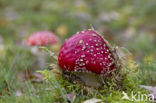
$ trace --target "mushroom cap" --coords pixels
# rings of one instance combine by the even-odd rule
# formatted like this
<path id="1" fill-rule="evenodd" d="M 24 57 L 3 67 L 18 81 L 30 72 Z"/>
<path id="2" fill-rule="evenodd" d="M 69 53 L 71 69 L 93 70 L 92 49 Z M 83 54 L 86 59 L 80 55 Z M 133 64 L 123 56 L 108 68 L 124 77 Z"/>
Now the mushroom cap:
<path id="1" fill-rule="evenodd" d="M 58 38 L 54 33 L 47 31 L 38 31 L 40 32 L 36 32 L 29 36 L 27 40 L 26 39 L 26 44 L 30 46 L 46 46 L 54 44 L 58 42 Z"/>
<path id="2" fill-rule="evenodd" d="M 86 30 L 79 32 L 71 37 L 65 41 L 60 50 L 58 58 L 58 62 L 63 71 L 68 71 L 79 72 L 77 71 L 89 72 L 99 74 L 105 74 L 115 69 L 115 65 L 114 61 L 115 61 L 114 57 L 109 47 L 104 39 L 94 31 L 89 29 L 90 30 Z"/>

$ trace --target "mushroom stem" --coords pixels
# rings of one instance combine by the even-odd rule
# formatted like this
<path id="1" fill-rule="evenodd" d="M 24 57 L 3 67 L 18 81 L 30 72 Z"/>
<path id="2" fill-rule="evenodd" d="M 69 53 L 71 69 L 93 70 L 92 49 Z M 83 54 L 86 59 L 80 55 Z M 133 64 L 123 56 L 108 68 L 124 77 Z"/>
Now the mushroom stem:
<path id="1" fill-rule="evenodd" d="M 35 47 L 31 47 L 31 51 L 33 55 L 34 54 L 37 58 L 37 64 L 38 64 L 40 69 L 43 69 L 45 67 L 46 63 L 46 55 L 42 52 L 41 52 L 37 46 L 33 46 Z"/>
<path id="2" fill-rule="evenodd" d="M 102 86 L 102 82 L 99 76 L 95 74 L 91 73 L 83 72 L 78 72 L 80 73 L 76 73 L 76 77 L 77 75 L 81 80 L 81 81 L 85 83 L 85 85 L 92 86 L 93 87 L 97 87 L 97 88 Z"/>

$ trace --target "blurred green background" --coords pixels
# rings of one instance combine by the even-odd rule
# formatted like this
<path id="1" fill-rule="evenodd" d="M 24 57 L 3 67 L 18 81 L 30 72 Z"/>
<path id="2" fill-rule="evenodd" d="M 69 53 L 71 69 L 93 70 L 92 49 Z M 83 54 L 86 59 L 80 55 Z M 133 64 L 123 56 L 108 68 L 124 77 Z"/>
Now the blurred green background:
<path id="1" fill-rule="evenodd" d="M 29 84 L 32 86 L 31 82 L 29 83 L 29 79 L 25 81 L 21 80 L 21 75 L 25 74 L 29 74 L 28 71 L 33 73 L 38 69 L 35 62 L 35 56 L 29 52 L 29 48 L 24 47 L 24 42 L 27 38 L 30 35 L 34 32 L 43 30 L 52 31 L 59 37 L 62 42 L 60 44 L 67 38 L 79 31 L 91 28 L 90 25 L 91 25 L 109 41 L 113 45 L 122 46 L 128 49 L 132 54 L 131 58 L 137 61 L 140 71 L 139 76 L 141 84 L 148 85 L 152 85 L 156 86 L 156 0 L 39 0 L 0 0 L 0 95 L 7 95 L 7 91 L 13 93 L 18 91 L 16 90 L 21 90 L 24 94 L 27 89 L 22 88 L 29 88 L 25 83 Z M 48 57 L 49 63 L 54 62 Z M 7 100 L 13 100 L 8 97 Z"/>

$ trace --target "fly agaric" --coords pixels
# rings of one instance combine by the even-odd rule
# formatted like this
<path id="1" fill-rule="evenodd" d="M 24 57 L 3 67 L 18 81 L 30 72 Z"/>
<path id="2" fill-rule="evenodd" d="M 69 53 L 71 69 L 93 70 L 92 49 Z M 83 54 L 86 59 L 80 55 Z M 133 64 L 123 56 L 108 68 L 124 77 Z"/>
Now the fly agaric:
<path id="1" fill-rule="evenodd" d="M 53 45 L 55 47 L 56 44 L 58 47 L 58 42 L 59 40 L 57 36 L 53 33 L 48 31 L 40 31 L 38 32 L 33 33 L 31 36 L 30 35 L 26 41 L 26 44 L 29 46 L 34 47 L 32 50 L 33 53 L 36 53 L 36 51 L 38 48 L 38 46 L 51 46 L 53 49 Z"/>
<path id="2" fill-rule="evenodd" d="M 109 77 L 110 73 L 116 69 L 115 66 L 115 57 L 113 53 L 111 48 L 105 39 L 103 38 L 97 33 L 93 30 L 92 29 L 88 29 L 77 33 L 65 41 L 60 50 L 58 58 L 58 62 L 64 74 L 67 75 L 73 74 L 80 78 L 85 84 L 91 86 L 95 86 L 99 87 L 102 83 L 100 82 L 102 82 L 99 76 L 100 75 L 104 75 Z M 69 76 L 68 76 L 70 78 L 74 78 Z"/>
<path id="3" fill-rule="evenodd" d="M 58 44 L 59 39 L 58 38 L 56 35 L 53 35 L 55 34 L 49 31 L 38 31 L 40 32 L 36 32 L 29 36 L 27 40 L 26 41 L 26 45 L 31 47 L 31 52 L 36 55 L 37 55 L 40 67 L 44 67 L 45 63 L 45 58 L 44 60 L 45 55 L 42 53 L 40 51 L 38 47 L 41 46 L 51 46 L 51 47 Z"/>
<path id="4" fill-rule="evenodd" d="M 28 39 L 27 38 L 26 44 L 30 46 L 46 46 L 54 44 L 58 42 L 58 37 L 55 36 L 52 32 L 46 31 L 40 31 L 38 32 L 33 33 Z"/>

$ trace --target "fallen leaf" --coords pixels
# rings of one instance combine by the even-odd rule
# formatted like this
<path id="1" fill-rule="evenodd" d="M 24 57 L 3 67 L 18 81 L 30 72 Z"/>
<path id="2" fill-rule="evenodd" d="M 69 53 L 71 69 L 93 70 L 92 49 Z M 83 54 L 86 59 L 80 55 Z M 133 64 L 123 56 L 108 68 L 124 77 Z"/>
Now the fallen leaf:
<path id="1" fill-rule="evenodd" d="M 93 98 L 88 100 L 87 100 L 82 103 L 99 103 L 103 101 L 100 99 Z"/>
<path id="2" fill-rule="evenodd" d="M 33 77 L 32 82 L 38 83 L 42 83 L 43 81 L 43 76 L 39 73 L 35 72 L 34 74 L 33 72 Z"/>
<path id="3" fill-rule="evenodd" d="M 66 99 L 71 102 L 73 102 L 75 100 L 76 96 L 76 94 L 74 93 L 69 93 L 71 94 L 66 94 Z"/>
<path id="4" fill-rule="evenodd" d="M 15 94 L 17 97 L 21 96 L 22 94 L 22 92 L 18 90 L 17 90 Z"/>
<path id="5" fill-rule="evenodd" d="M 27 80 L 28 80 L 28 79 L 32 81 L 32 83 L 42 83 L 43 82 L 43 78 L 42 74 L 41 74 L 37 72 L 33 73 L 28 70 L 27 70 L 23 72 L 18 72 L 18 75 L 19 77 L 22 81 Z"/>

